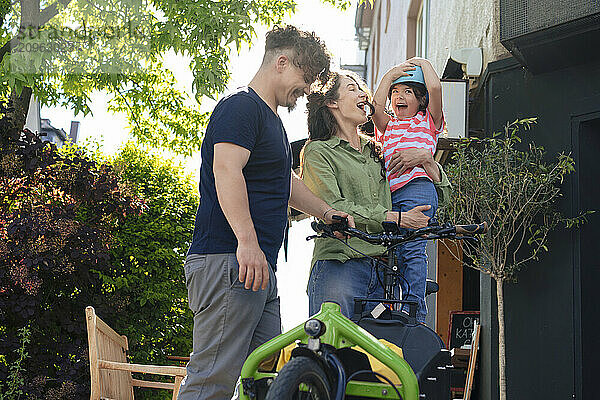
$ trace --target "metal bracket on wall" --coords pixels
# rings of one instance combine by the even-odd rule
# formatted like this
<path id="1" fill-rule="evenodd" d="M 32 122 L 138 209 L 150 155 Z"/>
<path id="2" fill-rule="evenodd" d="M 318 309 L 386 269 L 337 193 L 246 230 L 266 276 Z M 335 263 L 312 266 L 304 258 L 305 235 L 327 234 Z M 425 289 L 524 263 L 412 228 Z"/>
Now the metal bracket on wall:
<path id="1" fill-rule="evenodd" d="M 450 51 L 450 59 L 460 64 L 465 75 L 469 81 L 469 89 L 473 89 L 479 86 L 479 78 L 482 72 L 483 66 L 483 53 L 481 48 L 478 47 L 474 48 L 467 48 L 455 49 Z"/>

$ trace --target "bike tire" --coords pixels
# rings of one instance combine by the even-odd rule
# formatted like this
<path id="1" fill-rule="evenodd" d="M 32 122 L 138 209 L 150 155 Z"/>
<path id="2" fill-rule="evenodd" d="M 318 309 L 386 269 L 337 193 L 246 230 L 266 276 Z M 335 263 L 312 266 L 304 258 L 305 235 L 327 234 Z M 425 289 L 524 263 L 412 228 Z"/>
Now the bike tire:
<path id="1" fill-rule="evenodd" d="M 326 374 L 318 362 L 308 357 L 299 356 L 292 359 L 284 366 L 271 384 L 264 400 L 331 400 L 331 388 Z M 309 392 L 299 390 L 300 384 L 304 384 Z"/>

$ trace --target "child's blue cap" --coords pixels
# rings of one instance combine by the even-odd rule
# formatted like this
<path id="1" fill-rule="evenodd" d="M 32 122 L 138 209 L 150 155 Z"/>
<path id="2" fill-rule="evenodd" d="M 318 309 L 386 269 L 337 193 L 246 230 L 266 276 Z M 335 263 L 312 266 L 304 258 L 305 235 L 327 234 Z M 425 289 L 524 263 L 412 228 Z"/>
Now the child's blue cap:
<path id="1" fill-rule="evenodd" d="M 404 71 L 410 75 L 406 76 L 402 76 L 398 78 L 392 82 L 392 86 L 399 83 L 407 83 L 405 82 L 419 83 L 426 87 L 424 78 L 422 70 L 420 66 L 415 66 L 415 70 Z"/>

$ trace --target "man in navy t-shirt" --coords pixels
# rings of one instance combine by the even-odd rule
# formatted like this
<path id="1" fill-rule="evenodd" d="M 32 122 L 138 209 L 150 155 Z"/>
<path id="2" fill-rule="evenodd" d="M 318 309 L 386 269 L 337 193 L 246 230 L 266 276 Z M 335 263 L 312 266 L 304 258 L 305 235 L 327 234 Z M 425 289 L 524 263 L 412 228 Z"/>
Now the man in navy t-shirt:
<path id="1" fill-rule="evenodd" d="M 288 205 L 329 222 L 332 215 L 348 216 L 337 211 L 315 196 L 291 170 L 292 156 L 285 130 L 277 113 L 279 105 L 293 109 L 298 98 L 308 93 L 310 85 L 318 78 L 324 82 L 328 75 L 330 59 L 322 41 L 312 33 L 301 31 L 292 26 L 275 28 L 267 33 L 263 62 L 250 84 L 221 100 L 212 113 L 201 149 L 200 198 L 193 239 L 185 264 L 185 272 L 189 304 L 194 314 L 194 338 L 193 348 L 179 395 L 180 400 L 230 399 L 244 360 L 257 347 L 280 333 L 281 329 L 279 304 L 275 274 L 277 257 L 286 227 Z"/>

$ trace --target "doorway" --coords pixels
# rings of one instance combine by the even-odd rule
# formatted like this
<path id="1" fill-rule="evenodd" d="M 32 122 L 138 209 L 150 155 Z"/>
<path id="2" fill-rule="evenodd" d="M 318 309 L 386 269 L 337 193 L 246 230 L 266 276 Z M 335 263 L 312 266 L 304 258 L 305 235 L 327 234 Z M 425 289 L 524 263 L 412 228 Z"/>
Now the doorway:
<path id="1" fill-rule="evenodd" d="M 575 381 L 576 399 L 590 399 L 596 397 L 597 389 L 597 364 L 600 357 L 600 349 L 597 338 L 600 327 L 600 308 L 597 304 L 597 294 L 600 287 L 600 258 L 597 253 L 598 243 L 600 239 L 600 168 L 598 162 L 598 158 L 600 154 L 600 111 L 577 119 L 573 121 L 574 135 L 574 155 L 576 163 L 576 178 L 574 184 L 574 211 L 577 213 L 588 210 L 597 210 L 594 214 L 589 215 L 587 222 L 577 230 L 576 234 L 574 261 L 575 259 L 575 346 Z"/>

